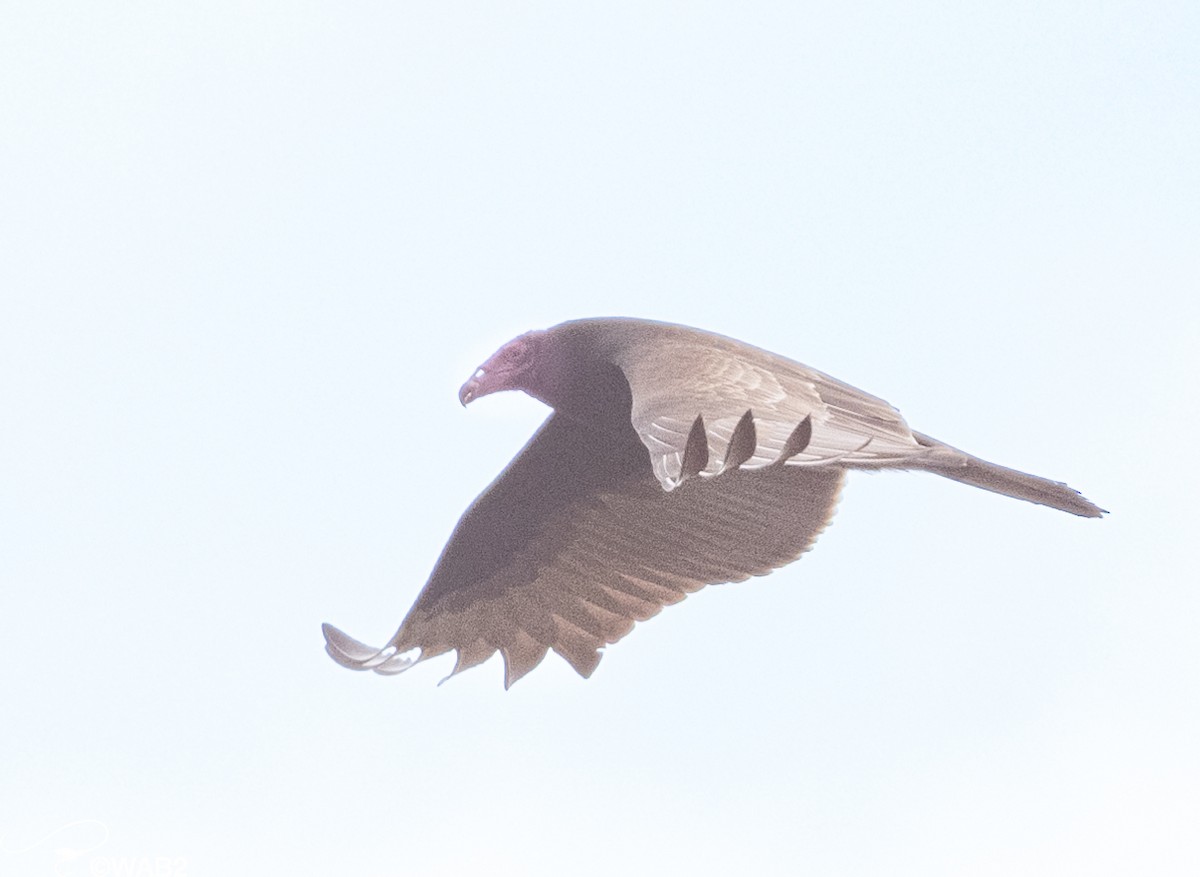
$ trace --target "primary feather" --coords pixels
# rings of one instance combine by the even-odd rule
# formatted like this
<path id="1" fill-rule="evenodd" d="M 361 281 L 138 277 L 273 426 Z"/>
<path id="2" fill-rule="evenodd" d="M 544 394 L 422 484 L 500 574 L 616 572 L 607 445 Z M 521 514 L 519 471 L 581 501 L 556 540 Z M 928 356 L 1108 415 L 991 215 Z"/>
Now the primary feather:
<path id="1" fill-rule="evenodd" d="M 437 654 L 457 652 L 453 675 L 502 652 L 506 687 L 535 667 L 553 649 L 585 677 L 595 669 L 603 646 L 616 642 L 641 621 L 703 586 L 761 575 L 791 562 L 811 546 L 833 514 L 846 469 L 918 469 L 1081 516 L 1097 517 L 1104 512 L 1064 484 L 991 464 L 912 430 L 888 403 L 791 360 L 719 335 L 672 324 L 617 318 L 574 321 L 524 335 L 502 346 L 459 390 L 463 405 L 492 392 L 519 389 L 549 404 L 555 411 L 521 452 L 464 514 L 411 610 L 384 649 L 373 649 L 324 624 L 327 651 L 340 665 L 394 674 Z"/>

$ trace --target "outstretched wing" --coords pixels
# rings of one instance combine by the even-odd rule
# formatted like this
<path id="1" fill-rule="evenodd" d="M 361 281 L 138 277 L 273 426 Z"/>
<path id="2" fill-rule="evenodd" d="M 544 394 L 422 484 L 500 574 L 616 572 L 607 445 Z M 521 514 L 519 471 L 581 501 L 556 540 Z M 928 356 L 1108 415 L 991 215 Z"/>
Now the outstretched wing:
<path id="1" fill-rule="evenodd" d="M 691 474 L 717 475 L 732 459 L 751 469 L 783 461 L 793 466 L 820 466 L 832 463 L 861 468 L 897 465 L 929 454 L 929 449 L 919 444 L 898 411 L 885 401 L 789 359 L 720 335 L 671 324 L 615 319 L 588 322 L 626 377 L 632 392 L 632 424 L 650 453 L 655 478 L 669 491 Z M 704 432 L 709 453 L 702 467 L 685 465 L 689 440 L 699 441 L 693 430 Z"/>
<path id="2" fill-rule="evenodd" d="M 329 654 L 346 667 L 396 673 L 421 660 L 453 650 L 458 654 L 452 675 L 484 661 L 498 650 L 504 655 L 506 687 L 536 666 L 552 648 L 586 678 L 600 661 L 599 649 L 627 635 L 635 624 L 707 584 L 741 580 L 787 564 L 811 546 L 832 515 L 842 481 L 842 470 L 769 466 L 753 470 L 732 469 L 712 479 L 694 479 L 667 493 L 654 478 L 645 448 L 630 426 L 607 433 L 554 413 L 514 461 L 462 517 L 430 579 L 395 635 L 382 650 L 367 647 L 326 624 L 324 628 Z"/>

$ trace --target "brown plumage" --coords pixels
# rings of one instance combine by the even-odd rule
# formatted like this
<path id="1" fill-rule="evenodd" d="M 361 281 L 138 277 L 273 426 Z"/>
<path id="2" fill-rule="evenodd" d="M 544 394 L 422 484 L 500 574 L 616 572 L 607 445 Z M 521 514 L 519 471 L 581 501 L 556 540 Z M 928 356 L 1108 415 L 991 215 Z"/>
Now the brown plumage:
<path id="1" fill-rule="evenodd" d="M 391 675 L 448 650 L 458 653 L 453 675 L 501 651 L 507 686 L 532 670 L 552 648 L 586 678 L 597 667 L 602 647 L 618 641 L 639 622 L 707 584 L 737 581 L 787 565 L 810 547 L 833 515 L 846 469 L 917 469 L 1089 518 L 1104 512 L 1066 485 L 988 463 L 909 429 L 899 413 L 885 402 L 808 367 L 729 338 L 681 326 L 633 319 L 578 320 L 523 335 L 500 348 L 459 391 L 462 404 L 493 392 L 519 388 L 555 410 L 516 458 L 463 515 L 413 608 L 383 650 L 364 646 L 330 625 L 323 626 L 328 652 L 342 666 Z"/>

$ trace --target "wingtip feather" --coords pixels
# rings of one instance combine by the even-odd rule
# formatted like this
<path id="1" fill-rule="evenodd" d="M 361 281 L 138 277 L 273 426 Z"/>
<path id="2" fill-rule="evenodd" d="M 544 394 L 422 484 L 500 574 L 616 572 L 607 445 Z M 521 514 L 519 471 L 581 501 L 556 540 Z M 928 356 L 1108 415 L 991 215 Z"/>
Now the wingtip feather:
<path id="1" fill-rule="evenodd" d="M 395 647 L 390 645 L 380 649 L 374 648 L 354 639 L 330 624 L 322 623 L 322 632 L 326 641 L 326 651 L 335 662 L 348 669 L 359 671 L 372 670 L 383 675 L 392 675 L 402 672 L 410 667 L 420 659 L 407 653 L 398 653 Z"/>

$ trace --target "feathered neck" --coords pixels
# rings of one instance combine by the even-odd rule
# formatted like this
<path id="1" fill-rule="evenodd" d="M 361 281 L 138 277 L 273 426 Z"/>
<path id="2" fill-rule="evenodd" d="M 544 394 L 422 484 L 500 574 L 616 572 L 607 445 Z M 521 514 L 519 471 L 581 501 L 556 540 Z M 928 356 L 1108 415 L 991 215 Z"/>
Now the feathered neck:
<path id="1" fill-rule="evenodd" d="M 565 323 L 550 330 L 540 337 L 536 368 L 531 371 L 526 392 L 550 406 L 563 415 L 586 422 L 597 428 L 618 428 L 629 425 L 631 397 L 628 383 L 619 367 L 599 351 L 583 327 Z"/>

